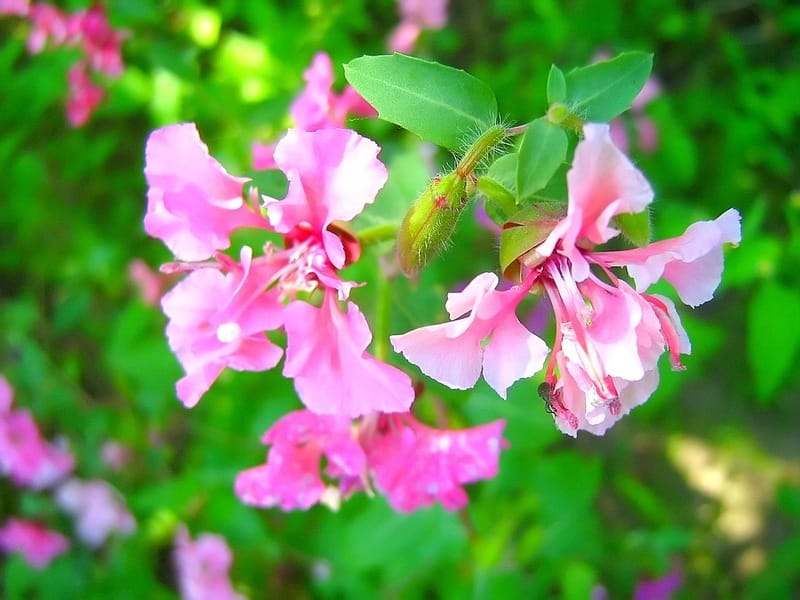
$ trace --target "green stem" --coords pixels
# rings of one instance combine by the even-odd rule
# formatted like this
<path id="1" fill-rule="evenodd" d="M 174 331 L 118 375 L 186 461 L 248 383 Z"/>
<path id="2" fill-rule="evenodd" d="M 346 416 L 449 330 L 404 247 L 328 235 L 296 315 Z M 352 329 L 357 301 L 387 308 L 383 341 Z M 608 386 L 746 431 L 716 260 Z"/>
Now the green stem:
<path id="1" fill-rule="evenodd" d="M 472 173 L 484 157 L 503 140 L 506 134 L 505 128 L 499 125 L 495 125 L 490 128 L 479 137 L 472 145 L 456 167 L 456 173 L 463 179 Z"/>
<path id="2" fill-rule="evenodd" d="M 385 241 L 390 241 L 396 238 L 399 228 L 398 224 L 390 223 L 386 223 L 368 228 L 358 233 L 358 240 L 362 247 L 371 245 Z"/>
<path id="3" fill-rule="evenodd" d="M 391 308 L 392 286 L 391 280 L 385 276 L 378 279 L 377 288 L 377 301 L 376 314 L 374 324 L 374 345 L 373 349 L 375 357 L 382 361 L 386 361 L 389 355 L 389 332 L 391 317 Z"/>

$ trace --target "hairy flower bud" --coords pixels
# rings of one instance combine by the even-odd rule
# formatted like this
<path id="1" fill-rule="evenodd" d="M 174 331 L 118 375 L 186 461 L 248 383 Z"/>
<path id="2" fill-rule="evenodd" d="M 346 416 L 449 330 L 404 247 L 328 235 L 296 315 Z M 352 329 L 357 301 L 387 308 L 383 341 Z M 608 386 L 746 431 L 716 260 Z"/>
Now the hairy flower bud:
<path id="1" fill-rule="evenodd" d="M 455 171 L 442 177 L 435 177 L 407 213 L 401 225 L 397 243 L 399 263 L 404 273 L 409 276 L 414 275 L 441 251 L 451 237 L 461 212 L 466 203 L 466 180 Z"/>

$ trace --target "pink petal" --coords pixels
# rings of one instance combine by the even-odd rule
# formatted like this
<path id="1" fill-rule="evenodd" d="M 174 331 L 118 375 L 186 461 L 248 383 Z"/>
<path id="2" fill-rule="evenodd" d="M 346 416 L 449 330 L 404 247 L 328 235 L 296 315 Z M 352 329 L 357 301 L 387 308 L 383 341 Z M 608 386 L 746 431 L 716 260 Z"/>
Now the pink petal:
<path id="1" fill-rule="evenodd" d="M 401 335 L 389 336 L 395 351 L 401 353 L 427 375 L 454 389 L 466 389 L 475 385 L 482 367 L 487 381 L 500 396 L 505 398 L 508 387 L 516 380 L 531 375 L 540 369 L 547 353 L 545 343 L 522 326 L 515 314 L 515 308 L 530 288 L 533 279 L 506 291 L 495 291 L 498 281 L 496 274 L 484 273 L 475 277 L 462 292 L 448 294 L 446 307 L 453 321 L 448 323 L 423 327 Z M 469 311 L 469 316 L 456 319 Z"/>
<path id="2" fill-rule="evenodd" d="M 503 420 L 465 430 L 438 430 L 425 426 L 408 415 L 400 420 L 396 420 L 379 435 L 369 440 L 365 444 L 369 463 L 377 488 L 386 495 L 392 507 L 401 512 L 408 512 L 431 505 L 438 500 L 448 510 L 458 510 L 469 501 L 462 484 L 491 478 L 496 475 L 502 440 Z"/>
<path id="3" fill-rule="evenodd" d="M 244 596 L 237 594 L 234 590 L 229 577 L 229 571 L 233 562 L 233 555 L 224 537 L 220 535 L 207 533 L 201 534 L 193 541 L 185 526 L 180 526 L 175 537 L 174 559 L 181 596 L 185 600 L 243 600 Z"/>
<path id="4" fill-rule="evenodd" d="M 267 431 L 261 441 L 272 445 L 266 464 L 241 472 L 237 477 L 235 488 L 236 494 L 244 503 L 262 507 L 278 506 L 284 510 L 307 509 L 318 502 L 327 488 L 320 476 L 320 463 L 323 455 L 329 464 L 329 474 L 334 471 L 337 478 L 357 478 L 361 476 L 366 466 L 365 456 L 351 429 L 349 420 L 334 416 L 317 415 L 308 411 L 295 411 L 284 416 Z"/>
<path id="5" fill-rule="evenodd" d="M 295 379 L 295 387 L 303 403 L 313 412 L 320 414 L 335 414 L 351 418 L 374 412 L 402 412 L 408 409 L 414 397 L 410 379 L 399 369 L 377 360 L 365 352 L 372 337 L 366 320 L 355 304 L 348 302 L 346 314 L 341 312 L 331 290 L 327 291 L 321 309 L 300 301 L 293 302 L 286 308 L 285 325 L 287 336 L 286 360 L 282 374 Z"/>
<path id="6" fill-rule="evenodd" d="M 361 212 L 366 204 L 372 203 L 388 177 L 385 166 L 377 159 L 380 148 L 373 142 L 349 130 L 331 129 L 309 132 L 292 129 L 278 144 L 275 151 L 275 161 L 289 179 L 289 188 L 286 198 L 280 200 L 264 197 L 271 224 L 281 233 L 287 233 L 302 225 L 309 226 L 323 242 L 335 267 L 341 268 L 345 262 L 340 242 L 324 235 L 327 226 L 334 220 L 349 221 Z"/>
<path id="7" fill-rule="evenodd" d="M 16 518 L 10 518 L 0 529 L 0 549 L 6 552 L 16 552 L 22 555 L 29 564 L 39 570 L 43 569 L 56 557 L 69 550 L 69 541 L 63 535 L 45 528 L 41 525 L 34 522 Z"/>
<path id="8" fill-rule="evenodd" d="M 0 374 L 0 418 L 10 410 L 13 400 L 13 389 L 5 377 Z"/>
<path id="9" fill-rule="evenodd" d="M 740 214 L 734 209 L 729 209 L 714 221 L 703 221 L 692 224 L 682 236 L 656 242 L 646 247 L 623 251 L 597 253 L 598 257 L 607 264 L 615 266 L 625 266 L 635 281 L 637 291 L 644 291 L 662 276 L 673 285 L 684 303 L 691 306 L 697 306 L 711 299 L 720 282 L 723 265 L 723 243 L 739 243 L 741 239 Z"/>
<path id="10" fill-rule="evenodd" d="M 266 227 L 266 221 L 243 202 L 241 189 L 248 178 L 232 177 L 209 153 L 193 123 L 185 123 L 161 128 L 151 133 L 147 141 L 145 172 L 148 184 L 148 207 L 144 222 L 147 234 L 162 240 L 180 260 L 203 260 L 213 255 L 215 251 L 227 248 L 230 244 L 229 236 L 236 229 L 246 227 Z"/>

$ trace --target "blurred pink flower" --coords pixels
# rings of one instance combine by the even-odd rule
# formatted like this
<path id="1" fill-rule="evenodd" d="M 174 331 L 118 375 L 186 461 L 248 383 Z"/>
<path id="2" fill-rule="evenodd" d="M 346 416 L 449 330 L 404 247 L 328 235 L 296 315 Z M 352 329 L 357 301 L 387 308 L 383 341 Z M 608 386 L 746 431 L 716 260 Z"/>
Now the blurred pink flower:
<path id="1" fill-rule="evenodd" d="M 136 522 L 125 506 L 122 497 L 107 482 L 100 480 L 84 481 L 74 478 L 61 485 L 55 492 L 55 498 L 58 505 L 76 519 L 75 527 L 78 537 L 92 547 L 100 546 L 112 533 L 129 534 L 135 530 Z"/>
<path id="2" fill-rule="evenodd" d="M 69 541 L 61 534 L 47 529 L 37 523 L 16 518 L 10 518 L 0 529 L 0 549 L 6 552 L 15 552 L 21 554 L 28 563 L 39 570 L 44 569 L 56 557 L 69 550 Z"/>
<path id="3" fill-rule="evenodd" d="M 30 0 L 0 0 L 0 15 L 7 15 L 24 16 L 28 15 L 30 8 Z"/>
<path id="4" fill-rule="evenodd" d="M 376 115 L 375 111 L 348 85 L 340 96 L 332 91 L 334 77 L 332 61 L 326 53 L 320 52 L 314 56 L 311 66 L 304 72 L 306 86 L 302 93 L 295 99 L 290 108 L 290 113 L 296 128 L 305 131 L 314 131 L 326 128 L 343 126 L 348 114 L 371 117 Z"/>
<path id="5" fill-rule="evenodd" d="M 162 127 L 152 132 L 147 141 L 145 157 L 145 173 L 149 187 L 147 212 L 144 219 L 145 230 L 149 235 L 162 240 L 180 260 L 202 260 L 211 257 L 215 251 L 227 249 L 230 244 L 229 235 L 233 230 L 244 227 L 266 227 L 266 222 L 256 209 L 249 207 L 243 199 L 243 186 L 249 179 L 231 175 L 210 155 L 193 122 Z"/>
<path id="6" fill-rule="evenodd" d="M 104 89 L 92 81 L 90 72 L 100 73 L 109 77 L 119 77 L 124 70 L 120 46 L 126 34 L 111 28 L 103 9 L 99 6 L 94 6 L 86 10 L 67 13 L 52 5 L 45 3 L 36 3 L 27 8 L 27 3 L 8 2 L 15 14 L 27 16 L 31 24 L 31 30 L 27 42 L 28 51 L 34 54 L 42 52 L 46 47 L 57 48 L 61 46 L 78 47 L 83 55 L 68 71 L 68 90 L 66 106 L 67 119 L 71 126 L 79 127 L 85 124 L 106 95 Z"/>
<path id="7" fill-rule="evenodd" d="M 74 467 L 74 459 L 68 452 L 47 442 L 43 438 L 32 416 L 28 411 L 18 410 L 0 414 L 0 473 L 7 475 L 18 485 L 38 489 L 48 487 L 67 475 Z"/>
<path id="8" fill-rule="evenodd" d="M 274 278 L 281 265 L 265 260 L 253 261 L 251 248 L 242 247 L 240 264 L 228 259 L 229 272 L 224 274 L 217 268 L 197 268 L 162 298 L 162 308 L 170 320 L 166 331 L 170 346 L 187 373 L 177 384 L 177 395 L 187 408 L 193 408 L 226 366 L 236 370 L 259 371 L 272 369 L 282 357 L 282 350 L 268 339 L 264 331 L 279 328 L 283 322 L 283 307 L 276 295 L 264 293 L 265 284 Z"/>
<path id="9" fill-rule="evenodd" d="M 101 457 L 104 463 L 111 469 L 118 472 L 125 468 L 133 460 L 133 453 L 130 447 L 114 440 L 106 440 L 101 447 Z"/>
<path id="10" fill-rule="evenodd" d="M 128 263 L 128 275 L 129 279 L 137 288 L 145 304 L 152 306 L 157 305 L 167 284 L 168 280 L 166 275 L 152 270 L 143 259 L 135 258 Z"/>
<path id="11" fill-rule="evenodd" d="M 116 30 L 111 27 L 104 11 L 100 6 L 96 5 L 84 11 L 74 14 L 75 23 L 74 27 L 78 30 L 83 50 L 92 69 L 111 77 L 119 77 L 124 70 L 121 53 L 121 45 L 126 36 L 123 32 Z"/>
<path id="12" fill-rule="evenodd" d="M 224 537 L 216 534 L 204 533 L 199 535 L 196 540 L 192 540 L 186 526 L 179 526 L 175 538 L 174 560 L 177 573 L 180 593 L 183 600 L 244 600 L 244 596 L 238 594 L 234 590 L 229 577 L 229 573 L 233 560 L 231 551 Z"/>
<path id="13" fill-rule="evenodd" d="M 349 115 L 365 117 L 374 117 L 378 114 L 350 85 L 346 86 L 340 94 L 333 92 L 334 75 L 332 61 L 326 53 L 320 52 L 315 55 L 309 68 L 304 72 L 305 88 L 291 104 L 290 113 L 296 130 L 313 132 L 322 129 L 343 127 Z M 262 170 L 278 168 L 274 155 L 276 144 L 266 144 L 255 142 L 251 145 L 252 165 L 255 170 Z"/>
<path id="14" fill-rule="evenodd" d="M 449 293 L 446 306 L 452 322 L 420 328 L 405 334 L 390 336 L 393 347 L 429 376 L 455 389 L 466 389 L 474 386 L 483 370 L 486 381 L 504 399 L 507 389 L 518 379 L 531 376 L 540 370 L 548 353 L 548 348 L 542 340 L 528 331 L 520 322 L 515 313 L 516 306 L 528 292 L 532 281 L 505 291 L 497 291 L 498 277 L 491 273 L 483 273 L 472 280 L 462 292 Z"/>
<path id="15" fill-rule="evenodd" d="M 643 293 L 662 276 L 673 284 L 684 303 L 695 306 L 709 300 L 721 280 L 723 244 L 740 242 L 740 217 L 731 209 L 714 221 L 695 223 L 680 237 L 631 250 L 595 252 L 594 247 L 616 237 L 615 216 L 645 211 L 654 197 L 650 185 L 611 140 L 608 125 L 587 124 L 567 176 L 568 204 L 565 216 L 557 222 L 546 239 L 521 257 L 522 282 L 516 289 L 525 291 L 508 297 L 508 315 L 532 285 L 545 289 L 556 316 L 556 336 L 541 392 L 560 429 L 573 436 L 580 428 L 600 435 L 634 406 L 646 401 L 658 384 L 657 358 L 666 351 L 674 368 L 681 369 L 680 354 L 690 353 L 690 345 L 675 308 L 667 298 Z M 422 328 L 392 339 L 394 347 L 428 374 L 453 388 L 468 387 L 476 378 L 476 357 L 483 355 L 485 376 L 488 355 L 497 355 L 496 363 L 506 368 L 515 364 L 509 357 L 518 357 L 525 333 L 517 321 L 517 338 L 491 338 L 484 349 L 480 343 L 490 330 L 472 325 L 483 309 L 488 317 L 497 313 L 476 302 L 468 319 Z M 458 363 L 472 365 L 468 376 L 455 372 L 444 356 L 459 352 L 470 354 Z M 530 362 L 523 370 L 521 362 L 508 377 L 509 383 L 528 374 L 538 362 Z M 636 290 L 615 275 L 611 267 L 625 267 L 636 283 Z M 456 349 L 448 339 L 466 335 L 476 327 L 468 345 Z M 496 282 L 494 276 L 482 273 L 467 287 Z M 468 308 L 451 306 L 453 294 L 447 308 L 453 318 L 465 313 Z M 506 385 L 497 386 L 487 379 L 503 397 Z"/>
<path id="16" fill-rule="evenodd" d="M 503 443 L 501 437 L 505 422 L 499 421 L 465 430 L 438 430 L 422 424 L 410 414 L 373 414 L 354 423 L 340 417 L 316 415 L 308 411 L 298 411 L 281 418 L 264 436 L 261 441 L 271 445 L 266 464 L 242 471 L 236 479 L 235 492 L 244 503 L 261 507 L 277 506 L 284 510 L 307 509 L 320 502 L 337 508 L 340 499 L 359 489 L 369 489 L 370 475 L 376 488 L 387 496 L 389 503 L 398 511 L 408 512 L 440 502 L 447 510 L 458 510 L 469 500 L 461 485 L 496 476 L 499 456 Z M 323 457 L 326 465 L 324 482 L 320 474 Z"/>
<path id="17" fill-rule="evenodd" d="M 240 472 L 236 479 L 235 488 L 236 495 L 246 504 L 261 507 L 279 507 L 284 510 L 300 509 L 305 510 L 318 503 L 325 495 L 327 486 L 320 476 L 321 461 L 324 456 L 327 464 L 326 475 L 331 478 L 357 480 L 362 477 L 366 466 L 365 455 L 355 436 L 350 419 L 328 415 L 318 415 L 306 410 L 289 413 L 277 421 L 262 437 L 262 443 L 271 445 L 265 464 Z"/>
<path id="18" fill-rule="evenodd" d="M 42 52 L 47 44 L 58 46 L 67 42 L 70 28 L 68 15 L 55 6 L 44 3 L 36 3 L 31 6 L 28 12 L 28 17 L 31 23 L 32 28 L 28 38 L 27 45 L 28 51 L 34 54 Z"/>
<path id="19" fill-rule="evenodd" d="M 646 580 L 642 580 L 638 583 L 633 595 L 633 600 L 670 600 L 681 587 L 683 583 L 683 574 L 680 569 L 676 568 L 660 578 Z"/>
<path id="20" fill-rule="evenodd" d="M 91 81 L 87 69 L 87 65 L 83 62 L 77 62 L 70 69 L 68 73 L 68 81 L 67 116 L 70 126 L 79 127 L 86 123 L 96 108 L 102 101 L 105 95 L 105 90 Z"/>
<path id="21" fill-rule="evenodd" d="M 447 0 L 398 0 L 398 11 L 402 20 L 390 35 L 387 46 L 390 51 L 408 53 L 412 52 L 420 35 L 423 30 L 434 30 L 441 29 L 447 23 Z"/>

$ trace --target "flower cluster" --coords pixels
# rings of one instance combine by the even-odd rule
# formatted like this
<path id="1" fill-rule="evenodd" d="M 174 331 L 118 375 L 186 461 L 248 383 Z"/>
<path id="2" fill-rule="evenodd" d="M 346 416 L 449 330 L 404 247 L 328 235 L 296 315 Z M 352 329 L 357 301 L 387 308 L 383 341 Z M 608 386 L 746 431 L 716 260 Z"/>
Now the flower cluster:
<path id="1" fill-rule="evenodd" d="M 482 370 L 487 383 L 503 398 L 512 382 L 535 374 L 546 362 L 545 379 L 539 390 L 559 429 L 573 436 L 581 429 L 601 435 L 632 408 L 646 401 L 658 385 L 657 359 L 666 351 L 674 368 L 681 369 L 680 355 L 690 353 L 690 344 L 671 299 L 645 291 L 661 277 L 673 285 L 682 301 L 693 307 L 710 300 L 721 279 L 724 243 L 740 242 L 740 214 L 731 209 L 713 221 L 694 223 L 679 237 L 628 250 L 597 250 L 598 246 L 618 236 L 614 218 L 646 211 L 654 193 L 643 175 L 613 143 L 607 125 L 587 124 L 567 176 L 568 204 L 560 218 L 545 217 L 530 227 L 531 240 L 546 226 L 550 233 L 518 258 L 520 282 L 509 290 L 497 292 L 498 278 L 489 272 L 477 276 L 462 292 L 450 295 L 446 306 L 452 321 L 390 337 L 394 348 L 431 377 L 457 390 L 474 386 Z M 544 342 L 524 328 L 516 317 L 516 307 L 531 290 L 546 294 L 556 317 L 556 336 L 550 356 Z M 613 270 L 624 266 L 633 281 L 635 288 Z"/>
<path id="2" fill-rule="evenodd" d="M 266 463 L 240 473 L 236 481 L 236 493 L 245 503 L 262 507 L 277 506 L 285 510 L 306 509 L 319 502 L 337 508 L 342 498 L 358 490 L 370 491 L 372 485 L 385 496 L 396 511 L 408 512 L 440 502 L 447 510 L 461 509 L 467 502 L 467 496 L 461 485 L 496 476 L 502 442 L 503 420 L 464 430 L 438 430 L 423 424 L 409 414 L 377 414 L 364 417 L 357 422 L 331 415 L 318 415 L 308 411 L 296 411 L 283 417 L 263 436 L 262 441 L 271 446 Z M 323 479 L 319 471 L 322 457 L 327 461 Z"/>
<path id="3" fill-rule="evenodd" d="M 350 85 L 346 86 L 342 92 L 337 94 L 333 91 L 334 77 L 333 65 L 330 56 L 323 52 L 319 52 L 314 56 L 311 66 L 304 72 L 305 88 L 290 106 L 290 116 L 296 129 L 312 132 L 322 129 L 343 127 L 348 116 L 374 117 L 377 113 Z M 263 170 L 279 168 L 274 156 L 275 144 L 264 144 L 260 142 L 254 142 L 251 147 L 253 168 L 257 170 Z"/>
<path id="4" fill-rule="evenodd" d="M 135 521 L 111 486 L 102 480 L 82 481 L 74 477 L 63 481 L 75 466 L 74 457 L 64 448 L 52 445 L 43 440 L 34 420 L 28 411 L 11 410 L 13 391 L 6 379 L 0 375 L 0 473 L 9 476 L 16 485 L 38 490 L 51 487 L 56 504 L 75 518 L 76 535 L 91 547 L 98 547 L 114 532 L 129 534 L 135 527 Z M 47 529 L 41 524 L 28 520 L 12 517 L 0 529 L 0 549 L 21 554 L 29 564 L 40 569 L 44 568 L 57 556 L 67 551 L 70 545 L 68 539 L 61 534 Z"/>
<path id="5" fill-rule="evenodd" d="M 348 295 L 360 283 L 344 280 L 339 271 L 360 258 L 360 243 L 347 224 L 376 198 L 388 175 L 378 156 L 379 146 L 354 132 L 333 127 L 310 132 L 293 129 L 276 145 L 275 160 L 290 182 L 283 199 L 256 196 L 242 191 L 245 180 L 228 174 L 208 152 L 193 124 L 179 124 L 154 131 L 147 142 L 145 171 L 149 186 L 145 230 L 165 243 L 181 262 L 166 265 L 166 271 L 190 273 L 161 299 L 168 321 L 166 337 L 187 374 L 177 384 L 177 396 L 189 408 L 196 404 L 226 366 L 237 370 L 264 371 L 276 366 L 284 353 L 265 333 L 281 329 L 287 334 L 283 375 L 293 379 L 298 396 L 307 409 L 287 415 L 263 436 L 272 447 L 266 464 L 242 473 L 235 484 L 238 495 L 248 504 L 304 509 L 319 501 L 333 502 L 319 473 L 321 456 L 327 456 L 326 478 L 340 481 L 339 497 L 359 489 L 372 490 L 369 478 L 402 511 L 440 500 L 447 507 L 461 506 L 467 499 L 459 485 L 495 474 L 502 422 L 460 432 L 432 430 L 407 414 L 416 394 L 407 374 L 367 353 L 372 336 L 366 317 Z M 248 246 L 240 247 L 237 260 L 220 251 L 229 248 L 231 233 L 247 226 L 282 236 L 282 247 L 268 242 L 258 253 Z"/>
<path id="6" fill-rule="evenodd" d="M 28 19 L 31 25 L 31 32 L 26 43 L 30 53 L 37 54 L 48 48 L 67 47 L 80 49 L 82 56 L 68 71 L 68 92 L 66 110 L 69 123 L 74 127 L 80 127 L 86 123 L 95 109 L 103 100 L 105 93 L 102 87 L 93 82 L 90 74 L 94 73 L 113 78 L 119 77 L 123 70 L 121 44 L 125 37 L 123 33 L 112 28 L 103 9 L 96 5 L 90 8 L 72 13 L 66 13 L 53 5 L 45 3 L 33 3 L 18 0 L 0 4 L 0 15 L 17 15 Z"/>

